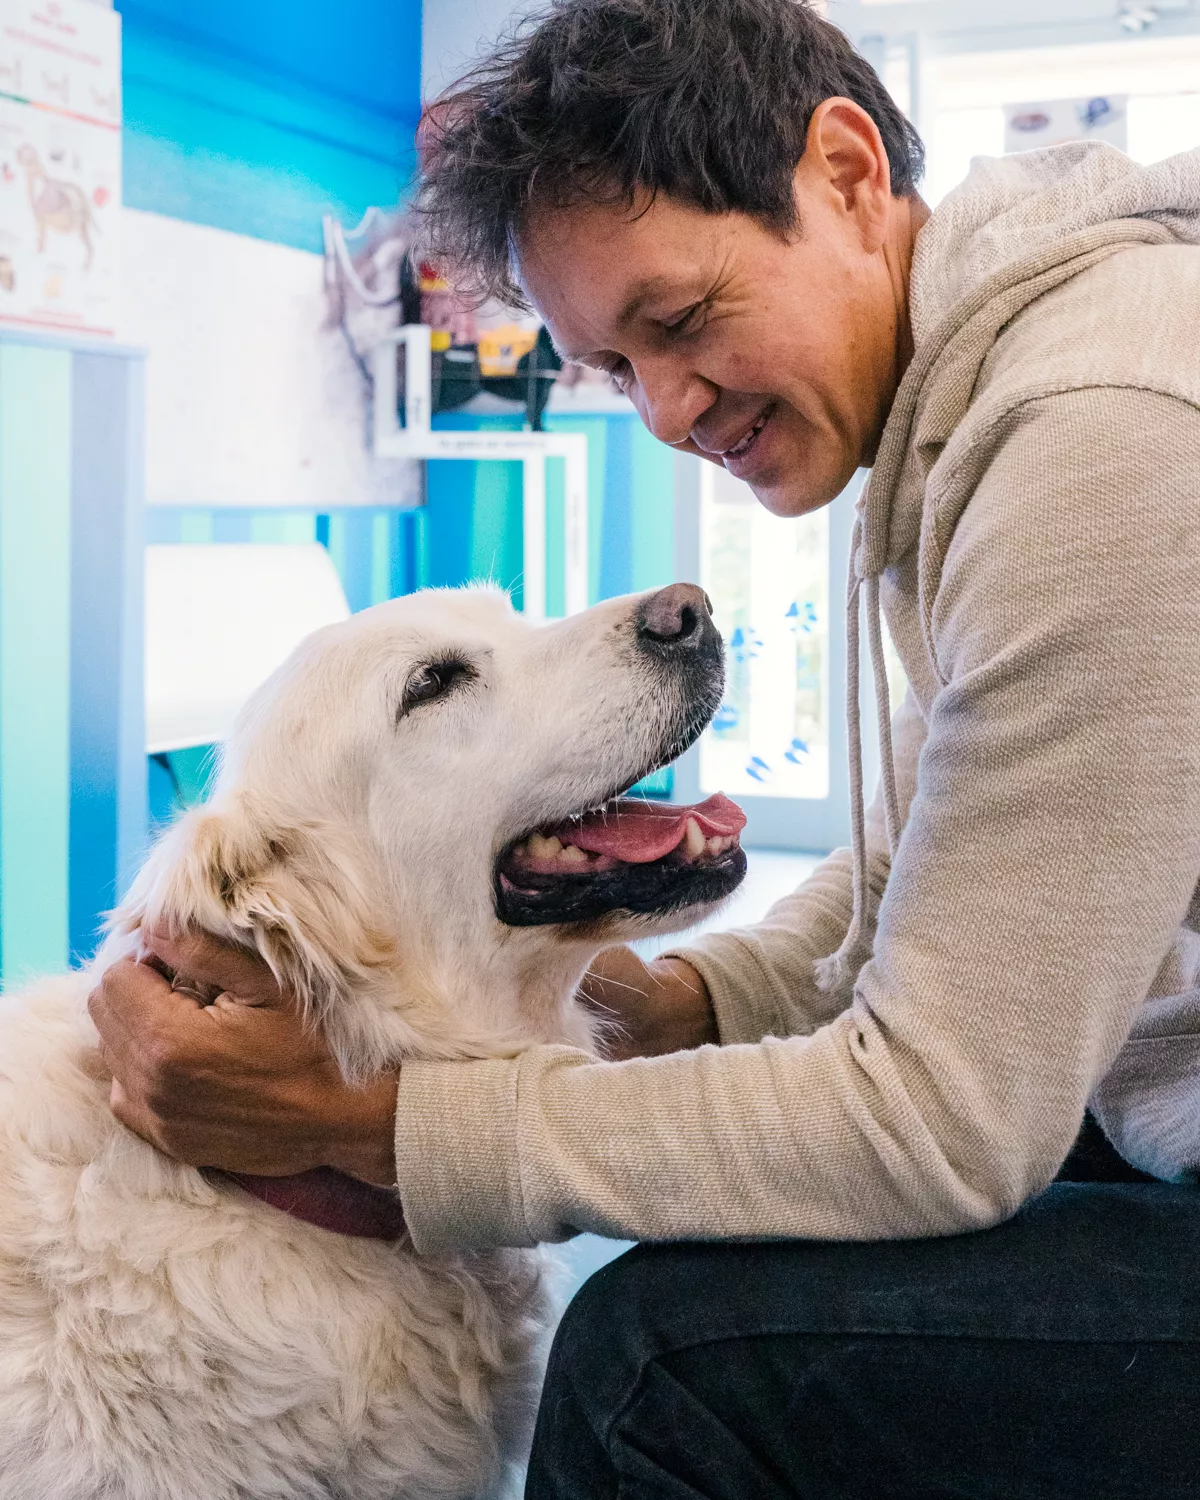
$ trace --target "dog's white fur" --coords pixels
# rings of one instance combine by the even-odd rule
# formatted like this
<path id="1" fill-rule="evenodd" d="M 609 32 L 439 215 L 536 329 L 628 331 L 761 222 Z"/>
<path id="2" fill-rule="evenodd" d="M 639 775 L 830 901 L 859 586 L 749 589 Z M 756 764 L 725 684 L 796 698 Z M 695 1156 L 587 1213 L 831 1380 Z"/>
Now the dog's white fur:
<path id="1" fill-rule="evenodd" d="M 651 762 L 677 731 L 685 710 L 668 677 L 637 656 L 631 599 L 614 601 L 564 623 L 532 629 L 494 591 L 423 594 L 382 606 L 312 636 L 254 697 L 229 745 L 214 800 L 185 818 L 161 840 L 116 918 L 96 966 L 6 997 L 0 1010 L 0 1495 L 7 1500 L 387 1500 L 484 1495 L 522 1453 L 530 1432 L 550 1311 L 541 1252 L 510 1250 L 421 1259 L 407 1246 L 347 1238 L 295 1220 L 156 1151 L 116 1123 L 85 1000 L 99 966 L 135 949 L 143 922 L 204 931 L 259 950 L 308 1003 L 350 1078 L 407 1058 L 504 1055 L 547 1040 L 591 1046 L 591 1027 L 573 992 L 595 950 L 626 935 L 614 919 L 587 930 L 502 927 L 492 909 L 492 860 L 509 839 L 600 800 Z M 477 673 L 442 700 L 397 715 L 411 671 L 453 654 Z"/>

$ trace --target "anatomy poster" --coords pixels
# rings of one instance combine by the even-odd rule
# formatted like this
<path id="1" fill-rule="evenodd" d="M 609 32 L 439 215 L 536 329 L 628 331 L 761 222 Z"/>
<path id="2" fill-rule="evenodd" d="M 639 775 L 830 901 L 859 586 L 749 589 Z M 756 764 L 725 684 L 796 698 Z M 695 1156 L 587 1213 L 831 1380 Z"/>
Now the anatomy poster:
<path id="1" fill-rule="evenodd" d="M 120 18 L 112 11 L 84 0 L 0 0 L 0 321 L 106 334 L 114 331 L 118 302 L 121 152 L 120 121 Z"/>

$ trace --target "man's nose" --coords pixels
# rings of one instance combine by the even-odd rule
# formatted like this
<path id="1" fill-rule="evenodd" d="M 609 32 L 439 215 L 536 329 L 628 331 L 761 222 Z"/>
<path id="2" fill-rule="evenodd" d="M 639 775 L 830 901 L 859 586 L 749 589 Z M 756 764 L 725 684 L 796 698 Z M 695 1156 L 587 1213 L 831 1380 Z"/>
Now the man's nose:
<path id="1" fill-rule="evenodd" d="M 645 425 L 657 439 L 669 445 L 678 445 L 688 440 L 694 426 L 714 403 L 718 393 L 715 387 L 693 371 L 678 368 L 665 361 L 651 360 L 636 366 L 637 388 L 634 400 Z"/>

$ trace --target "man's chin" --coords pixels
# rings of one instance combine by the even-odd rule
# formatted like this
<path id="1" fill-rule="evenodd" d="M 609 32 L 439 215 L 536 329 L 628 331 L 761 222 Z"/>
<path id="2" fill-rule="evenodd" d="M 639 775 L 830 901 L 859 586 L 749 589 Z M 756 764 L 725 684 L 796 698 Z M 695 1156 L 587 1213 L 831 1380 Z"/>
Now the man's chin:
<path id="1" fill-rule="evenodd" d="M 769 513 L 782 518 L 795 518 L 821 509 L 836 499 L 845 487 L 845 483 L 839 483 L 836 488 L 825 486 L 816 487 L 811 482 L 797 483 L 793 475 L 774 482 L 768 481 L 755 483 L 750 486 L 756 498 Z"/>

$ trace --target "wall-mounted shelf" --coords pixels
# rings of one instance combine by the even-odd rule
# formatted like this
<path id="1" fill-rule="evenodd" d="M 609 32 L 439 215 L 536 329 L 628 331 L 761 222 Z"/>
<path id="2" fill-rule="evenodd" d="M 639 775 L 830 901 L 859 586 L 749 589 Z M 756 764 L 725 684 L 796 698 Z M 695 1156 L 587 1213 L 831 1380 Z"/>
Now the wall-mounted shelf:
<path id="1" fill-rule="evenodd" d="M 568 615 L 586 608 L 588 601 L 588 440 L 583 434 L 434 430 L 431 425 L 431 329 L 424 325 L 405 325 L 394 330 L 373 350 L 374 411 L 373 450 L 379 458 L 521 461 L 523 468 L 523 573 L 524 613 L 538 620 L 546 615 L 546 462 L 554 458 L 564 461 L 564 601 Z M 404 418 L 400 421 L 397 346 L 404 350 Z"/>

